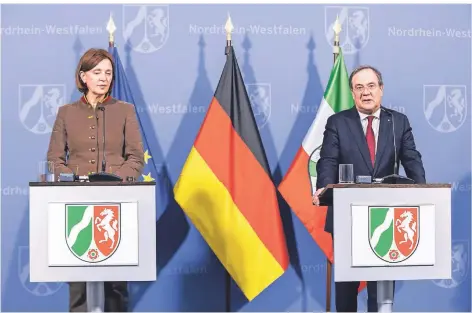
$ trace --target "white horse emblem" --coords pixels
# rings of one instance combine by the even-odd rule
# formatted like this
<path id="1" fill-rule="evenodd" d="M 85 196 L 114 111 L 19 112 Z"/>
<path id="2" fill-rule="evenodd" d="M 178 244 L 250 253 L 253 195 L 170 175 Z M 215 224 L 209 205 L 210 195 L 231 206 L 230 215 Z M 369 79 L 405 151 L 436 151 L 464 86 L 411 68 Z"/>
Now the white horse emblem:
<path id="1" fill-rule="evenodd" d="M 114 247 L 115 241 L 115 235 L 118 230 L 117 227 L 118 220 L 114 218 L 114 214 L 112 210 L 107 208 L 105 208 L 100 214 L 100 216 L 104 216 L 101 220 L 100 217 L 96 217 L 95 222 L 98 231 L 102 232 L 102 228 L 105 232 L 104 233 L 104 239 L 100 240 L 99 243 L 106 242 L 109 240 L 113 241 L 112 242 L 110 248 L 110 249 Z"/>
<path id="2" fill-rule="evenodd" d="M 400 218 L 395 221 L 395 225 L 397 229 L 397 231 L 401 233 L 403 232 L 404 234 L 404 240 L 403 240 L 399 242 L 400 244 L 407 243 L 409 240 L 411 243 L 409 250 L 413 249 L 415 242 L 413 239 L 414 235 L 417 231 L 416 226 L 417 225 L 416 221 L 413 221 L 413 214 L 409 211 L 405 211 L 399 216 L 404 219 L 400 219 Z"/>
<path id="3" fill-rule="evenodd" d="M 465 100 L 460 89 L 457 88 L 452 90 L 450 95 L 447 96 L 447 102 L 449 106 L 453 109 L 453 114 L 452 112 L 451 117 L 457 117 L 458 122 L 462 122 L 463 119 L 465 115 Z"/>

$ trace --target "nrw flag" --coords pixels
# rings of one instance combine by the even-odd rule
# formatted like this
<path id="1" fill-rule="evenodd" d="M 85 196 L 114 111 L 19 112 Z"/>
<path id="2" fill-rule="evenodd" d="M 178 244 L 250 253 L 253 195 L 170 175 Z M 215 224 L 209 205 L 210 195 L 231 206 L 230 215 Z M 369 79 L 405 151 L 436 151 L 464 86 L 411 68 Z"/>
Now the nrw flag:
<path id="1" fill-rule="evenodd" d="M 349 76 L 344 61 L 341 48 L 340 52 L 333 66 L 327 86 L 320 106 L 316 116 L 305 137 L 287 173 L 284 177 L 278 188 L 283 197 L 300 220 L 307 229 L 328 259 L 333 263 L 333 248 L 331 235 L 324 231 L 325 221 L 327 210 L 326 206 L 315 207 L 312 203 L 312 197 L 316 190 L 316 181 L 317 177 L 316 168 L 316 164 L 319 157 L 325 128 L 327 120 L 330 116 L 336 113 L 353 107 L 354 103 L 349 85 Z M 361 283 L 360 290 L 365 286 Z"/>
<path id="2" fill-rule="evenodd" d="M 198 230 L 247 298 L 250 302 L 276 280 L 286 271 L 289 262 L 287 248 L 274 185 L 261 139 L 233 48 L 229 46 L 226 51 L 227 59 L 215 93 L 201 127 L 174 188 L 175 199 Z"/>
<path id="3" fill-rule="evenodd" d="M 115 64 L 114 83 L 111 96 L 116 99 L 133 104 L 135 108 L 137 116 L 140 126 L 144 149 L 144 168 L 141 176 L 140 181 L 148 182 L 155 181 L 158 174 L 158 170 L 150 152 L 148 143 L 145 131 L 144 131 L 139 112 L 136 108 L 136 104 L 134 100 L 128 80 L 116 47 L 114 45 L 109 47 L 109 52 L 112 56 Z"/>

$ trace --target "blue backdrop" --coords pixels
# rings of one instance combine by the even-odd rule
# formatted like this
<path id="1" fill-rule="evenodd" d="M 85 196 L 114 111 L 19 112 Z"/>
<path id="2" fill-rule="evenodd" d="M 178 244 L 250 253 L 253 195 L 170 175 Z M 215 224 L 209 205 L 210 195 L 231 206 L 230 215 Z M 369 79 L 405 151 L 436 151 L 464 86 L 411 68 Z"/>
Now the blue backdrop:
<path id="1" fill-rule="evenodd" d="M 338 13 L 343 25 L 341 40 L 348 70 L 364 62 L 376 66 L 383 72 L 385 84 L 384 105 L 407 114 L 412 124 L 418 147 L 423 155 L 428 181 L 453 183 L 452 205 L 453 279 L 448 281 L 411 281 L 398 283 L 395 307 L 398 311 L 471 311 L 470 251 L 471 163 L 471 123 L 469 114 L 471 79 L 471 5 L 374 5 L 352 6 L 287 5 L 1 5 L 1 91 L 1 168 L 2 212 L 1 217 L 2 311 L 68 311 L 68 284 L 35 284 L 29 282 L 28 215 L 28 182 L 36 180 L 39 161 L 44 159 L 57 106 L 76 100 L 79 96 L 74 86 L 74 72 L 80 56 L 87 48 L 108 46 L 107 22 L 111 11 L 117 27 L 116 42 L 149 142 L 153 158 L 158 165 L 161 200 L 157 209 L 158 279 L 154 283 L 130 283 L 131 299 L 134 311 L 225 311 L 224 270 L 202 238 L 172 199 L 171 188 L 177 179 L 211 99 L 225 62 L 224 48 L 225 44 L 224 24 L 229 11 L 235 27 L 233 42 L 277 185 L 288 168 L 316 113 L 333 64 L 331 25 Z M 247 303 L 237 287 L 232 286 L 231 305 L 233 311 L 321 311 L 325 305 L 325 259 L 314 241 L 287 205 L 281 204 L 292 263 L 287 273 L 251 303 Z M 366 293 L 359 295 L 361 312 L 365 310 Z"/>

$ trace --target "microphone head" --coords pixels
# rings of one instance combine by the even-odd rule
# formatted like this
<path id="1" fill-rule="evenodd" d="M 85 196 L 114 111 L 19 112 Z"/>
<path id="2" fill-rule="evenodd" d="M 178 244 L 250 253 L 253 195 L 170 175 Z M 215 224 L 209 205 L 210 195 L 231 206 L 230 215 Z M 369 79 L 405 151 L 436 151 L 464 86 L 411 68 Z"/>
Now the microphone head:
<path id="1" fill-rule="evenodd" d="M 381 109 L 387 112 L 391 112 L 394 110 L 384 107 L 385 106 L 381 106 Z"/>
<path id="2" fill-rule="evenodd" d="M 97 108 L 100 109 L 98 110 L 105 111 L 105 108 L 101 106 Z"/>
<path id="3" fill-rule="evenodd" d="M 382 106 L 381 105 L 380 109 L 385 112 L 393 116 L 392 110 L 389 109 Z"/>

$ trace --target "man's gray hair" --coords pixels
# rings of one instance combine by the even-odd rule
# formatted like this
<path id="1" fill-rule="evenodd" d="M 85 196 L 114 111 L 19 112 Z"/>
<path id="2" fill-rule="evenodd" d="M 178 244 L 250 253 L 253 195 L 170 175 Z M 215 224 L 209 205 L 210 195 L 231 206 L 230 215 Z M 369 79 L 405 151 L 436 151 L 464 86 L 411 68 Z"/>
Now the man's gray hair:
<path id="1" fill-rule="evenodd" d="M 374 67 L 369 65 L 362 65 L 353 70 L 349 78 L 349 85 L 351 90 L 353 89 L 352 82 L 353 77 L 359 72 L 363 70 L 369 69 L 373 71 L 376 75 L 378 79 L 379 88 L 381 86 L 383 86 L 383 81 L 381 72 Z"/>

